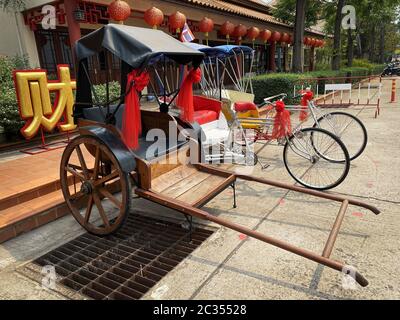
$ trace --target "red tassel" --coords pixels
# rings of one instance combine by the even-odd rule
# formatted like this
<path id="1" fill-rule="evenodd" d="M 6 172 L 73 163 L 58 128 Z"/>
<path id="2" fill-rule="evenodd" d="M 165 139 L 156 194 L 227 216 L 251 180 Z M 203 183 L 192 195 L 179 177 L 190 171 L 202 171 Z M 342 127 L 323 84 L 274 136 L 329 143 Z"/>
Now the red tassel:
<path id="1" fill-rule="evenodd" d="M 201 81 L 201 71 L 198 67 L 197 69 L 193 69 L 188 73 L 183 81 L 180 92 L 178 96 L 176 104 L 181 110 L 181 119 L 187 122 L 193 122 L 194 118 L 193 92 L 193 84 Z"/>
<path id="2" fill-rule="evenodd" d="M 137 75 L 137 71 L 133 70 L 132 72 L 128 74 L 127 81 L 127 91 L 129 90 L 133 81 L 133 86 L 125 98 L 125 109 L 123 118 L 122 129 L 122 136 L 126 146 L 132 149 L 137 149 L 139 137 L 142 132 L 141 121 L 140 106 L 138 93 L 142 91 L 148 84 L 150 79 L 147 72 Z"/>
<path id="3" fill-rule="evenodd" d="M 283 137 L 290 136 L 292 133 L 292 128 L 291 124 L 290 113 L 289 111 L 285 109 L 285 105 L 283 101 L 277 101 L 275 106 L 276 112 L 276 113 L 272 135 L 272 139 L 279 139 Z"/>
<path id="4" fill-rule="evenodd" d="M 304 91 L 301 91 L 301 94 L 304 94 L 301 100 L 301 103 L 302 109 L 300 113 L 299 118 L 300 122 L 303 122 L 307 120 L 309 116 L 308 109 L 308 103 L 313 99 L 314 95 L 312 91 L 308 90 Z"/>

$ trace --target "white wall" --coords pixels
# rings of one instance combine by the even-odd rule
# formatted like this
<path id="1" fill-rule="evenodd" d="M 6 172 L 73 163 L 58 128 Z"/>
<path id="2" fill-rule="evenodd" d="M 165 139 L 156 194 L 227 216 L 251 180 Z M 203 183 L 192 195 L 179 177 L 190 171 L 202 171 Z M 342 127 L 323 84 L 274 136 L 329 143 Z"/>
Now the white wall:
<path id="1" fill-rule="evenodd" d="M 18 13 L 7 13 L 0 10 L 0 55 L 13 56 L 20 55 L 18 56 L 28 55 L 32 67 L 39 67 L 39 60 L 35 41 L 34 34 L 29 27 L 25 25 L 22 14 Z"/>

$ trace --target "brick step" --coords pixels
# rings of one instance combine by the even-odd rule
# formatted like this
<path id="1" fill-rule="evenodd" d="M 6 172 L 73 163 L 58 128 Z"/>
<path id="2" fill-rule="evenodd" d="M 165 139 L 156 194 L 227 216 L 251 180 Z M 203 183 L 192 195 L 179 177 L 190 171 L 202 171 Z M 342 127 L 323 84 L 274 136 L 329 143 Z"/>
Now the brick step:
<path id="1" fill-rule="evenodd" d="M 60 180 L 56 179 L 52 181 L 43 183 L 43 184 L 38 186 L 34 186 L 31 188 L 27 187 L 23 188 L 18 192 L 0 199 L 0 218 L 2 215 L 4 210 L 20 205 L 23 205 L 24 203 L 46 195 L 52 193 L 61 189 Z"/>
<path id="2" fill-rule="evenodd" d="M 69 210 L 65 203 L 61 190 L 57 190 L 27 201 L 21 203 L 1 211 L 0 216 L 0 243 L 4 242 L 48 223 L 69 214 Z"/>

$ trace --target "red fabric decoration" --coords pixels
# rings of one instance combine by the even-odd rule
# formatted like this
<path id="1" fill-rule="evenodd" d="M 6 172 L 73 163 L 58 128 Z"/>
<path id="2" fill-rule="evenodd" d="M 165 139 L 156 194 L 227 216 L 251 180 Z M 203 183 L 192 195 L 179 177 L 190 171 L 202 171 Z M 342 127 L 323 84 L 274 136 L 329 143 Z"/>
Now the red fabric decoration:
<path id="1" fill-rule="evenodd" d="M 285 103 L 282 101 L 277 101 L 275 106 L 276 112 L 275 120 L 272 135 L 272 139 L 278 139 L 292 134 L 292 129 L 291 124 L 290 113 L 289 111 L 285 109 Z"/>
<path id="2" fill-rule="evenodd" d="M 308 103 L 313 99 L 314 95 L 312 91 L 308 90 L 304 91 L 301 91 L 301 94 L 304 94 L 301 100 L 301 103 L 302 109 L 299 116 L 299 120 L 302 122 L 307 120 L 309 116 L 308 109 Z"/>
<path id="3" fill-rule="evenodd" d="M 200 82 L 202 76 L 201 71 L 198 67 L 197 69 L 193 69 L 189 72 L 185 78 L 182 83 L 181 89 L 177 99 L 177 105 L 181 110 L 181 119 L 187 122 L 193 122 L 194 118 L 194 112 L 193 89 L 193 84 Z"/>
<path id="4" fill-rule="evenodd" d="M 127 93 L 130 88 L 129 93 L 125 96 L 125 107 L 123 119 L 122 130 L 122 136 L 125 143 L 129 148 L 134 149 L 138 148 L 138 142 L 139 136 L 142 132 L 141 119 L 139 98 L 138 93 L 142 91 L 148 84 L 150 79 L 148 73 L 144 72 L 138 75 L 136 70 L 134 70 L 128 74 L 127 83 Z M 133 81 L 133 87 L 130 89 L 132 83 Z"/>

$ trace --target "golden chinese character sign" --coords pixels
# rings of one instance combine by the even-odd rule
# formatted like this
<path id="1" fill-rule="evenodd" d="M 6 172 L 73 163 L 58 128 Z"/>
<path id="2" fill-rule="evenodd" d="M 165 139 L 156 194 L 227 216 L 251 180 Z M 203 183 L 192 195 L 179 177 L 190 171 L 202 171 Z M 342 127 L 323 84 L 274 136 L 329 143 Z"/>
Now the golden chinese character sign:
<path id="1" fill-rule="evenodd" d="M 15 85 L 18 99 L 20 114 L 22 119 L 26 120 L 26 124 L 21 130 L 22 135 L 28 139 L 32 138 L 38 133 L 39 129 L 43 128 L 50 133 L 56 127 L 63 132 L 74 130 L 76 128 L 73 117 L 74 96 L 73 92 L 76 88 L 76 81 L 72 81 L 70 77 L 69 65 L 58 65 L 58 76 L 59 80 L 53 81 L 48 81 L 46 71 L 42 70 L 15 71 L 14 76 Z M 56 92 L 56 98 L 54 104 L 52 104 L 50 94 L 52 92 Z"/>

